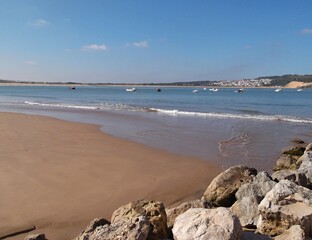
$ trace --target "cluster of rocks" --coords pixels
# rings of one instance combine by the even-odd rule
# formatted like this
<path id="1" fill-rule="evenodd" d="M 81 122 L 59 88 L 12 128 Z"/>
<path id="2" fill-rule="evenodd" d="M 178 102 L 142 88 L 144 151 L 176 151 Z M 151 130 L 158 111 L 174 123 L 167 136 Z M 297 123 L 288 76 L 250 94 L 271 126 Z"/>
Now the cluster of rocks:
<path id="1" fill-rule="evenodd" d="M 272 176 L 266 172 L 259 172 L 255 169 L 245 166 L 234 166 L 219 174 L 210 184 L 201 199 L 186 202 L 176 207 L 166 209 L 161 202 L 144 200 L 138 200 L 122 206 L 113 213 L 110 221 L 103 219 L 95 219 L 90 224 L 75 240 L 124 240 L 128 239 L 139 240 L 158 240 L 162 239 L 187 240 L 250 240 L 254 239 L 265 240 L 269 239 L 282 240 L 295 240 L 312 239 L 312 143 L 306 144 L 297 141 L 296 146 L 283 150 L 282 156 L 277 162 Z"/>

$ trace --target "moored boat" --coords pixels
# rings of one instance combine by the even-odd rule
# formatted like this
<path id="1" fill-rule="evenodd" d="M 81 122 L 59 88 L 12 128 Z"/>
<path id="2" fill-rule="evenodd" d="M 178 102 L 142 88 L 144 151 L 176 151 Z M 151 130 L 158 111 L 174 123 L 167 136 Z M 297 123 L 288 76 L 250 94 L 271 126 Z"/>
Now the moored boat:
<path id="1" fill-rule="evenodd" d="M 136 88 L 127 88 L 126 91 L 129 92 L 136 92 Z"/>

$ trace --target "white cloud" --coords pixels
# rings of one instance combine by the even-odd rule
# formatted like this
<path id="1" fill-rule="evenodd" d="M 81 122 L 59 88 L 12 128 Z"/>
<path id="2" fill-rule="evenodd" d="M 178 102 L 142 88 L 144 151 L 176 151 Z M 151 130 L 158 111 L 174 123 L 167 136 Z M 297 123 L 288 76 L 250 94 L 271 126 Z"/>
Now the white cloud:
<path id="1" fill-rule="evenodd" d="M 47 21 L 43 19 L 38 19 L 36 20 L 35 20 L 31 22 L 29 22 L 29 25 L 40 28 L 45 27 L 47 27 L 50 23 Z"/>
<path id="2" fill-rule="evenodd" d="M 304 35 L 311 34 L 312 34 L 312 28 L 306 28 L 304 29 L 303 29 L 299 32 Z"/>
<path id="3" fill-rule="evenodd" d="M 125 44 L 127 45 L 125 46 L 129 47 L 133 46 L 131 47 L 144 48 L 148 48 L 149 46 L 148 42 L 146 41 L 141 41 L 139 42 L 134 42 Z"/>
<path id="4" fill-rule="evenodd" d="M 100 51 L 104 51 L 108 50 L 107 46 L 104 44 L 100 45 L 96 44 L 92 44 L 90 45 L 86 45 L 81 48 L 84 50 L 89 50 Z"/>
<path id="5" fill-rule="evenodd" d="M 28 60 L 24 62 L 24 64 L 31 65 L 36 65 L 37 63 L 33 61 L 29 60 Z"/>

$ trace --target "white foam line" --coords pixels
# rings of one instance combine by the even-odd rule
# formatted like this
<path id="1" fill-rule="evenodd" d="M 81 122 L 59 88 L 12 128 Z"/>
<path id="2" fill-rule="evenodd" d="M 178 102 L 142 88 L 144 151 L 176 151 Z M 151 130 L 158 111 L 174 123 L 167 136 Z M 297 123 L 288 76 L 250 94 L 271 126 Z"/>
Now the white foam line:
<path id="1" fill-rule="evenodd" d="M 273 116 L 265 115 L 260 115 L 240 114 L 219 113 L 213 113 L 193 112 L 175 110 L 157 109 L 151 108 L 150 110 L 155 112 L 155 111 L 162 114 L 177 116 L 177 115 L 206 117 L 223 118 L 242 119 L 258 120 L 267 121 L 282 121 L 298 123 L 305 123 L 312 124 L 312 119 L 307 119 L 299 118 L 288 116 L 281 116 L 277 115 Z"/>

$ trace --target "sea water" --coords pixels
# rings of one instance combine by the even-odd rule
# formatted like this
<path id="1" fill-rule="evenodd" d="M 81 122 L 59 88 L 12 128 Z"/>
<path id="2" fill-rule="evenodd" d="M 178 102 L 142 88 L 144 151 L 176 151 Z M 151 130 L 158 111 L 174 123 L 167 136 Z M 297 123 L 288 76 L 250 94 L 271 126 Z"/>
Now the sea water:
<path id="1" fill-rule="evenodd" d="M 292 138 L 298 137 L 308 141 L 312 141 L 312 90 L 307 88 L 300 92 L 295 89 L 284 89 L 278 93 L 271 89 L 246 89 L 241 93 L 231 88 L 223 88 L 215 92 L 202 88 L 172 87 L 162 87 L 160 92 L 156 91 L 157 87 L 137 87 L 136 92 L 127 92 L 125 87 L 97 86 L 79 86 L 74 90 L 65 86 L 0 86 L 0 110 L 5 111 L 45 115 L 67 120 L 100 125 L 102 130 L 106 133 L 183 155 L 195 156 L 219 165 L 224 168 L 239 164 L 249 165 L 262 170 L 267 170 L 271 168 L 279 155 L 281 148 L 289 145 Z M 194 94 L 193 90 L 198 90 Z"/>

